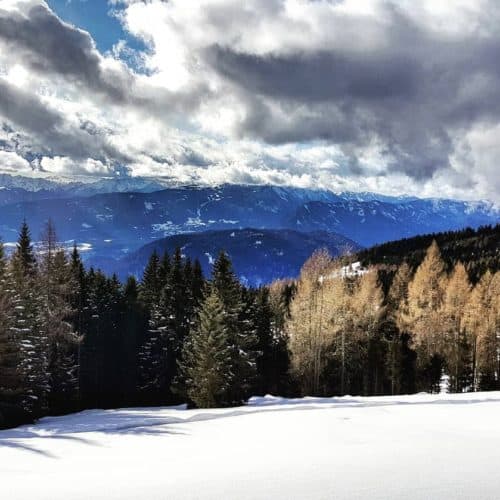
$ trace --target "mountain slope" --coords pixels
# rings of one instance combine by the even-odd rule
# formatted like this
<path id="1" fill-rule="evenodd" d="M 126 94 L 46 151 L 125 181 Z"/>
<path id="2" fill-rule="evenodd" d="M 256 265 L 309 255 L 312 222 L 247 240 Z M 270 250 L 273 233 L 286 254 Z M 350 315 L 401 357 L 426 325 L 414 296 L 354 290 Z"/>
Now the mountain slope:
<path id="1" fill-rule="evenodd" d="M 389 242 L 359 251 L 353 259 L 361 261 L 365 265 L 373 264 L 400 265 L 404 260 L 415 268 L 421 263 L 430 244 L 435 239 L 440 248 L 443 258 L 449 267 L 459 261 L 465 264 L 472 279 L 476 280 L 488 269 L 494 272 L 500 270 L 500 225 L 482 227 L 476 230 L 468 228 L 462 230 L 422 235 L 410 238 Z"/>
<path id="2" fill-rule="evenodd" d="M 500 213 L 485 203 L 472 204 L 467 202 L 448 200 L 412 200 L 399 203 L 389 203 L 376 200 L 362 201 L 352 199 L 333 202 L 308 202 L 298 208 L 290 224 L 302 230 L 327 230 L 341 233 L 365 246 L 425 233 L 457 229 L 468 226 L 473 227 L 495 223 L 500 220 Z"/>
<path id="3" fill-rule="evenodd" d="M 325 232 L 303 233 L 291 230 L 274 230 L 236 229 L 177 235 L 158 240 L 125 257 L 116 263 L 96 260 L 94 264 L 125 277 L 128 273 L 141 276 L 148 259 L 154 250 L 161 254 L 167 251 L 171 253 L 179 246 L 184 254 L 192 259 L 197 258 L 202 265 L 205 275 L 210 276 L 211 265 L 221 250 L 225 250 L 233 262 L 237 274 L 243 282 L 252 285 L 258 285 L 271 282 L 275 279 L 297 276 L 304 261 L 318 248 L 327 248 L 334 256 L 349 251 L 355 251 L 360 248 L 356 243 L 340 235 Z"/>

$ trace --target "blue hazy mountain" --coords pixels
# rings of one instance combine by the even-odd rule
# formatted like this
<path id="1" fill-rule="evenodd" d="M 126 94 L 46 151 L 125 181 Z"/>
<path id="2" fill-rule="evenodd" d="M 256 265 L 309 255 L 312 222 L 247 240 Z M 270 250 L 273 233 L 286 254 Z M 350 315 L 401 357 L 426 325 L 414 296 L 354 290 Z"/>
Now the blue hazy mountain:
<path id="1" fill-rule="evenodd" d="M 166 251 L 171 255 L 178 246 L 184 255 L 190 258 L 199 260 L 206 276 L 210 275 L 212 264 L 221 250 L 226 251 L 232 260 L 236 273 L 243 282 L 257 286 L 277 279 L 297 276 L 305 260 L 317 249 L 325 248 L 334 256 L 359 250 L 360 246 L 344 236 L 327 232 L 304 233 L 291 230 L 230 229 L 230 230 L 209 231 L 171 236 L 150 243 L 122 258 L 119 262 L 100 259 L 91 259 L 91 263 L 110 272 L 115 272 L 123 279 L 129 274 L 140 277 L 150 256 L 155 250 L 161 255 Z"/>
<path id="2" fill-rule="evenodd" d="M 178 234 L 250 228 L 259 229 L 288 229 L 307 233 L 319 231 L 337 233 L 366 247 L 382 242 L 421 234 L 498 223 L 499 211 L 486 202 L 475 203 L 450 200 L 438 200 L 380 196 L 372 193 L 335 193 L 331 191 L 268 186 L 224 185 L 216 187 L 184 186 L 158 190 L 164 182 L 148 179 L 104 179 L 91 185 L 77 182 L 61 184 L 54 181 L 2 176 L 0 184 L 0 236 L 5 243 L 15 241 L 21 221 L 26 218 L 35 240 L 39 237 L 48 218 L 53 218 L 60 239 L 70 244 L 74 240 L 84 246 L 86 258 L 102 262 L 114 262 L 155 240 Z"/>

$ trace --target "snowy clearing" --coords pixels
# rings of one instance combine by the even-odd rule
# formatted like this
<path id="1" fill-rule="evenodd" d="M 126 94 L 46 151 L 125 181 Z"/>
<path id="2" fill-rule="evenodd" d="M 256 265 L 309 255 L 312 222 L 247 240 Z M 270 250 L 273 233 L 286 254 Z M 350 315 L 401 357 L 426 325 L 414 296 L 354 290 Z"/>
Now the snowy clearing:
<path id="1" fill-rule="evenodd" d="M 186 410 L 179 408 L 93 410 L 63 417 L 44 418 L 36 425 L 0 432 L 0 474 L 3 499 L 67 500 L 110 499 L 345 499 L 499 499 L 498 464 L 500 460 L 500 392 L 456 395 L 422 395 L 372 398 L 350 397 L 325 399 L 313 398 L 291 400 L 269 397 L 252 399 L 246 407 L 211 410 Z"/>

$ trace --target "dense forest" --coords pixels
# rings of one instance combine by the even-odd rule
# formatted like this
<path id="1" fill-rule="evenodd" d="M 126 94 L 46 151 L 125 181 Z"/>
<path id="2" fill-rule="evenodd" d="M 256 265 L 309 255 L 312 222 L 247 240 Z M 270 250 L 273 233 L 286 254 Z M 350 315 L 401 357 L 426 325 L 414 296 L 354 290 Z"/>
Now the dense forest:
<path id="1" fill-rule="evenodd" d="M 413 270 L 423 261 L 428 247 L 435 240 L 439 246 L 448 271 L 458 262 L 462 262 L 466 267 L 470 278 L 475 284 L 487 270 L 494 273 L 500 269 L 500 224 L 493 226 L 484 226 L 477 229 L 467 228 L 461 230 L 422 235 L 384 243 L 358 252 L 355 257 L 366 265 L 399 265 L 406 261 Z"/>
<path id="2" fill-rule="evenodd" d="M 445 262 L 438 246 L 441 236 L 424 241 L 429 244 L 417 265 L 409 249 L 422 252 L 416 243 L 402 242 L 400 248 L 408 250 L 408 263 L 403 259 L 380 266 L 373 265 L 358 274 L 340 273 L 343 259 L 332 259 L 324 249 L 313 253 L 296 281 L 280 281 L 258 289 L 245 288 L 236 278 L 227 254 L 220 252 L 209 278 L 203 276 L 199 263 L 186 259 L 178 248 L 173 255 L 153 253 L 140 281 L 131 277 L 124 283 L 97 270 L 85 268 L 76 247 L 69 254 L 59 245 L 53 225 L 48 222 L 41 244 L 34 249 L 28 226 L 23 223 L 16 248 L 8 258 L 0 244 L 0 400 L 5 406 L 20 408 L 35 418 L 48 414 L 60 414 L 86 408 L 187 403 L 198 408 L 242 404 L 249 396 L 270 393 L 290 396 L 346 394 L 394 394 L 446 390 L 454 392 L 499 389 L 500 309 L 500 272 L 488 264 L 476 266 L 472 277 L 458 258 Z M 489 249 L 492 238 L 498 237 L 498 226 L 468 233 L 477 244 L 467 244 L 468 264 L 484 240 Z M 449 248 L 453 237 L 445 236 Z M 373 250 L 372 260 L 382 246 Z"/>

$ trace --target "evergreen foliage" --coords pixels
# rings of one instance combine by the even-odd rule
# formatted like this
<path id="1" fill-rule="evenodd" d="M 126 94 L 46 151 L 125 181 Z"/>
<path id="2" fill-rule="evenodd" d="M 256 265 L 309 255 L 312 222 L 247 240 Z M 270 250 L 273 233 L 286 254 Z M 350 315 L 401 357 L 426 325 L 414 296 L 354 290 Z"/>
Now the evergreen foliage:
<path id="1" fill-rule="evenodd" d="M 22 225 L 17 245 L 10 258 L 0 243 L 0 402 L 17 406 L 33 417 L 70 412 L 78 409 L 187 403 L 200 407 L 237 405 L 253 394 L 305 395 L 410 393 L 417 390 L 440 391 L 446 386 L 452 392 L 499 389 L 500 272 L 495 267 L 491 243 L 499 228 L 483 228 L 475 232 L 448 233 L 433 240 L 405 241 L 395 250 L 391 263 L 370 267 L 364 275 L 344 276 L 338 271 L 343 262 L 334 260 L 324 251 L 317 251 L 304 265 L 298 281 L 280 281 L 259 289 L 246 288 L 237 278 L 227 255 L 222 251 L 214 263 L 211 280 L 204 279 L 199 262 L 186 259 L 179 248 L 171 255 L 152 255 L 140 282 L 131 276 L 125 284 L 94 269 L 85 269 L 76 244 L 68 255 L 58 242 L 55 230 L 49 220 L 42 242 L 34 250 L 27 224 Z M 470 255 L 463 263 L 444 257 L 437 241 L 444 239 L 449 248 L 466 248 L 483 259 L 478 266 Z M 422 258 L 397 262 L 400 249 L 425 241 L 430 243 Z M 376 260 L 381 248 L 365 254 Z M 477 253 L 471 241 L 481 247 Z"/>
<path id="2" fill-rule="evenodd" d="M 180 364 L 183 382 L 187 397 L 191 401 L 199 408 L 208 408 L 227 405 L 230 401 L 231 397 L 229 393 L 234 378 L 233 365 L 233 354 L 228 333 L 225 307 L 216 289 L 212 288 L 211 292 L 201 305 L 196 326 L 192 331 L 185 343 Z"/>

